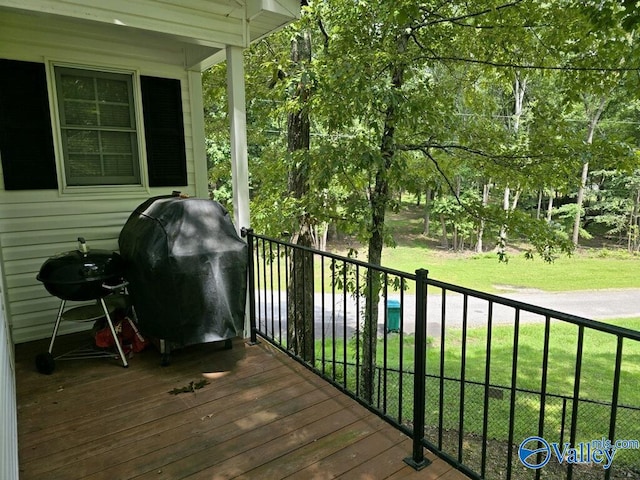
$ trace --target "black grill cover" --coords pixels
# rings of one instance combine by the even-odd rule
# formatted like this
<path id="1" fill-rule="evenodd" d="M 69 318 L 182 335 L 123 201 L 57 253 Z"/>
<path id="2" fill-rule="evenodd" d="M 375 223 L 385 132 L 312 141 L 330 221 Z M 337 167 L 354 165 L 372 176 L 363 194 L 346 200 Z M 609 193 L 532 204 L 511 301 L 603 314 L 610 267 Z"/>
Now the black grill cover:
<path id="1" fill-rule="evenodd" d="M 142 204 L 130 215 L 119 236 L 120 253 L 125 262 L 125 277 L 129 282 L 129 291 L 143 333 L 184 346 L 232 338 L 243 330 L 246 300 L 247 272 L 247 245 L 236 233 L 227 211 L 219 203 L 209 200 L 171 196 L 152 198 Z"/>

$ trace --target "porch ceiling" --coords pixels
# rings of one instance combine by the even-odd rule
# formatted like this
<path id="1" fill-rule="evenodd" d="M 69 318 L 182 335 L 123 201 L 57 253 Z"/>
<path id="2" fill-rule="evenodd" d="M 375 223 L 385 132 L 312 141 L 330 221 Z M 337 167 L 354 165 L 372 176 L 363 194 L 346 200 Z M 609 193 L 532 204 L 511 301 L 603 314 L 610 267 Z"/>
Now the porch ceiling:
<path id="1" fill-rule="evenodd" d="M 82 28 L 97 28 L 110 31 L 112 35 L 130 37 L 132 41 L 164 42 L 173 48 L 180 47 L 185 51 L 186 68 L 203 70 L 224 59 L 224 55 L 220 55 L 227 45 L 243 47 L 281 28 L 297 18 L 300 13 L 300 0 L 141 0 L 134 2 L 127 0 L 44 0 L 26 2 L 22 0 L 0 0 L 0 11 L 12 11 L 41 17 L 43 26 L 50 20 L 66 22 Z"/>

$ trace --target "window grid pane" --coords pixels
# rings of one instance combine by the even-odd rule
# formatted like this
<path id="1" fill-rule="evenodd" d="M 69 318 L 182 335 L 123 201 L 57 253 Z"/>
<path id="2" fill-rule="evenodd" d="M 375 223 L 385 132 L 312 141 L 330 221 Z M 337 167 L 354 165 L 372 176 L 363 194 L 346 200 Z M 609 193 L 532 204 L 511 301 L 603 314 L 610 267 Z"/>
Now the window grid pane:
<path id="1" fill-rule="evenodd" d="M 136 128 L 131 75 L 57 67 L 56 76 L 67 184 L 71 186 L 88 185 L 140 184 Z"/>

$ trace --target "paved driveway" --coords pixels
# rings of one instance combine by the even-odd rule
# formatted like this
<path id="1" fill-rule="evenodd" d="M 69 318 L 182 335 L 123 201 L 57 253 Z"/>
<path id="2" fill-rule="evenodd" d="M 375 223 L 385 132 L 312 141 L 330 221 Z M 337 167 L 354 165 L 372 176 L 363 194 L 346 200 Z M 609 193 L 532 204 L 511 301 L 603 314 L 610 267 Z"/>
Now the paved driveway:
<path id="1" fill-rule="evenodd" d="M 530 290 L 500 295 L 505 298 L 568 314 L 596 320 L 631 317 L 640 317 L 640 289 L 611 289 L 600 290 L 565 292 L 544 292 Z M 342 336 L 346 332 L 348 337 L 354 332 L 359 310 L 363 310 L 364 302 L 358 302 L 351 296 L 336 296 L 315 294 L 314 314 L 316 329 L 318 336 L 324 330 L 325 334 L 332 336 Z M 438 337 L 441 331 L 444 305 L 446 325 L 450 327 L 458 327 L 462 325 L 464 308 L 463 296 L 448 292 L 444 300 L 440 291 L 428 294 L 428 335 Z M 259 295 L 259 317 L 270 329 L 273 321 L 273 329 L 286 331 L 286 299 L 282 291 L 279 302 L 277 292 L 261 291 Z M 467 323 L 470 327 L 487 325 L 490 305 L 488 301 L 476 298 L 469 297 L 467 305 Z M 403 300 L 402 323 L 404 332 L 413 332 L 415 327 L 415 295 L 405 294 Z M 492 324 L 513 324 L 515 316 L 515 308 L 496 304 L 492 304 Z M 545 321 L 545 316 L 522 311 L 520 315 L 521 322 L 532 323 Z M 384 327 L 384 303 L 380 302 L 378 323 L 381 332 Z M 399 299 L 399 295 L 390 295 L 390 299 Z"/>
<path id="2" fill-rule="evenodd" d="M 608 289 L 606 290 L 595 290 L 551 293 L 547 292 L 531 291 L 500 295 L 504 297 L 559 311 L 597 320 L 604 319 L 632 317 L 640 317 L 640 289 Z"/>

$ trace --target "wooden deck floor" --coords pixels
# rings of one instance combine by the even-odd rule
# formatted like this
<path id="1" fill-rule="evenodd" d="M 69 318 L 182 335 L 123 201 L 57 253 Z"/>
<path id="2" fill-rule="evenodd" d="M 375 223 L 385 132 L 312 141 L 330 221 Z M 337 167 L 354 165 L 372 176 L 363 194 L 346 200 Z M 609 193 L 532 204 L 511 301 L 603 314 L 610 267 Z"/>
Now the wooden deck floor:
<path id="1" fill-rule="evenodd" d="M 56 361 L 56 372 L 49 376 L 36 373 L 34 363 L 35 354 L 46 351 L 48 342 L 40 341 L 16 346 L 20 480 L 127 479 L 280 479 L 284 478 L 315 479 L 335 478 L 360 479 L 407 478 L 461 480 L 468 478 L 430 453 L 426 454 L 434 463 L 417 473 L 402 461 L 411 451 L 411 441 L 351 399 L 264 342 L 250 347 L 238 338 L 231 350 L 223 350 L 220 344 L 199 345 L 175 351 L 170 366 L 159 367 L 160 354 L 152 348 L 135 356 L 126 370 L 110 359 Z M 55 353 L 64 352 L 85 339 L 77 334 L 59 338 Z M 211 383 L 194 392 L 170 394 L 170 390 L 200 381 L 204 377 Z"/>

